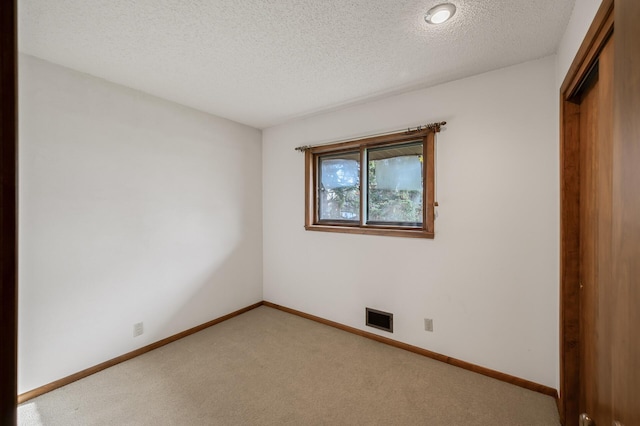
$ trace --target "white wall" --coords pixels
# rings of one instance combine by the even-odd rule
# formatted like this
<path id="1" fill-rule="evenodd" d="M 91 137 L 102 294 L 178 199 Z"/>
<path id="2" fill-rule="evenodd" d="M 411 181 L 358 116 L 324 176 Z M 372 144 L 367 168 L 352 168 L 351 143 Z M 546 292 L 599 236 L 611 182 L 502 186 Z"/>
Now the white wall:
<path id="1" fill-rule="evenodd" d="M 264 296 L 266 300 L 556 388 L 558 357 L 559 202 L 556 65 L 554 56 L 531 62 L 270 128 L 263 131 Z M 395 130 L 442 120 L 449 123 L 438 136 L 438 200 L 440 204 L 434 240 L 304 231 L 304 160 L 294 147 Z M 364 326 L 365 306 L 395 313 L 393 335 Z M 434 333 L 425 332 L 423 318 L 434 318 Z"/>
<path id="2" fill-rule="evenodd" d="M 196 111 L 27 56 L 20 55 L 20 211 L 19 392 L 22 393 L 176 333 L 262 300 L 261 131 Z M 144 335 L 132 338 L 132 324 L 144 321 Z"/>
<path id="3" fill-rule="evenodd" d="M 570 19 L 562 39 L 559 44 L 557 52 L 558 59 L 557 80 L 557 86 L 560 87 L 573 60 L 594 18 L 596 13 L 603 0 L 576 0 Z"/>

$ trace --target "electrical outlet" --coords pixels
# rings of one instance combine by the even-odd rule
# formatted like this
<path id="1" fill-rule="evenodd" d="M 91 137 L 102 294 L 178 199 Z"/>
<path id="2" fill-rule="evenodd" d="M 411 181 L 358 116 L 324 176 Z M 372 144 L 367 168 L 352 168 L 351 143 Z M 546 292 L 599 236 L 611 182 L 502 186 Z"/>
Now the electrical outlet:
<path id="1" fill-rule="evenodd" d="M 424 321 L 425 332 L 426 331 L 433 332 L 433 319 L 429 319 L 425 318 Z"/>
<path id="2" fill-rule="evenodd" d="M 133 325 L 133 337 L 136 337 L 141 335 L 144 333 L 144 329 L 143 322 L 141 322 Z"/>

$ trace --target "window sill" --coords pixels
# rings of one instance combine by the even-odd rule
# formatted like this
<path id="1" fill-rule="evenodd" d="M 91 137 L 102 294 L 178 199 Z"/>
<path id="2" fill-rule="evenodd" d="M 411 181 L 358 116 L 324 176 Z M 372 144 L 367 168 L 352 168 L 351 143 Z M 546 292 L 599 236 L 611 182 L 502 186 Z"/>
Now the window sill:
<path id="1" fill-rule="evenodd" d="M 380 235 L 385 236 L 405 237 L 412 238 L 421 238 L 434 239 L 434 233 L 421 229 L 406 229 L 382 227 L 340 226 L 318 225 L 306 225 L 305 228 L 308 231 L 313 231 L 330 232 L 356 234 Z"/>

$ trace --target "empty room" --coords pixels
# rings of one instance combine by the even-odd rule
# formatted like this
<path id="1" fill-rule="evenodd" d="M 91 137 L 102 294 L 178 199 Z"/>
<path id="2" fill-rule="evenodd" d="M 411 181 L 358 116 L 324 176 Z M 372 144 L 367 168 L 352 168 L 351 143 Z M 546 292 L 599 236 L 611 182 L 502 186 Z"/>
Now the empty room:
<path id="1" fill-rule="evenodd" d="M 585 425 L 640 426 L 640 340 L 635 330 L 640 302 L 640 124 L 640 5 L 634 0 L 273 0 L 21 0 L 5 2 L 2 8 L 2 262 L 2 424 L 37 425 Z"/>

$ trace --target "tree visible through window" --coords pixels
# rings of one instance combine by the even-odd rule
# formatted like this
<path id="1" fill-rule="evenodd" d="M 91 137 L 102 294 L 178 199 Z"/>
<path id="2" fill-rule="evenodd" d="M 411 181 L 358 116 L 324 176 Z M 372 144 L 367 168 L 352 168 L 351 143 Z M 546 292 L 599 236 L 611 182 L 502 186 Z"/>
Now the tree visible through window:
<path id="1" fill-rule="evenodd" d="M 434 129 L 413 131 L 343 143 L 309 148 L 306 152 L 307 175 L 306 202 L 306 229 L 335 232 L 362 233 L 433 238 L 433 199 Z"/>
<path id="2" fill-rule="evenodd" d="M 423 146 L 421 142 L 399 147 L 384 148 L 367 150 L 368 170 L 368 178 L 367 213 L 368 223 L 388 223 L 403 224 L 409 226 L 421 226 L 423 218 Z"/>
<path id="3" fill-rule="evenodd" d="M 360 171 L 359 152 L 339 155 L 327 155 L 319 158 L 319 185 L 318 189 L 319 207 L 319 220 L 359 220 L 360 216 Z"/>

